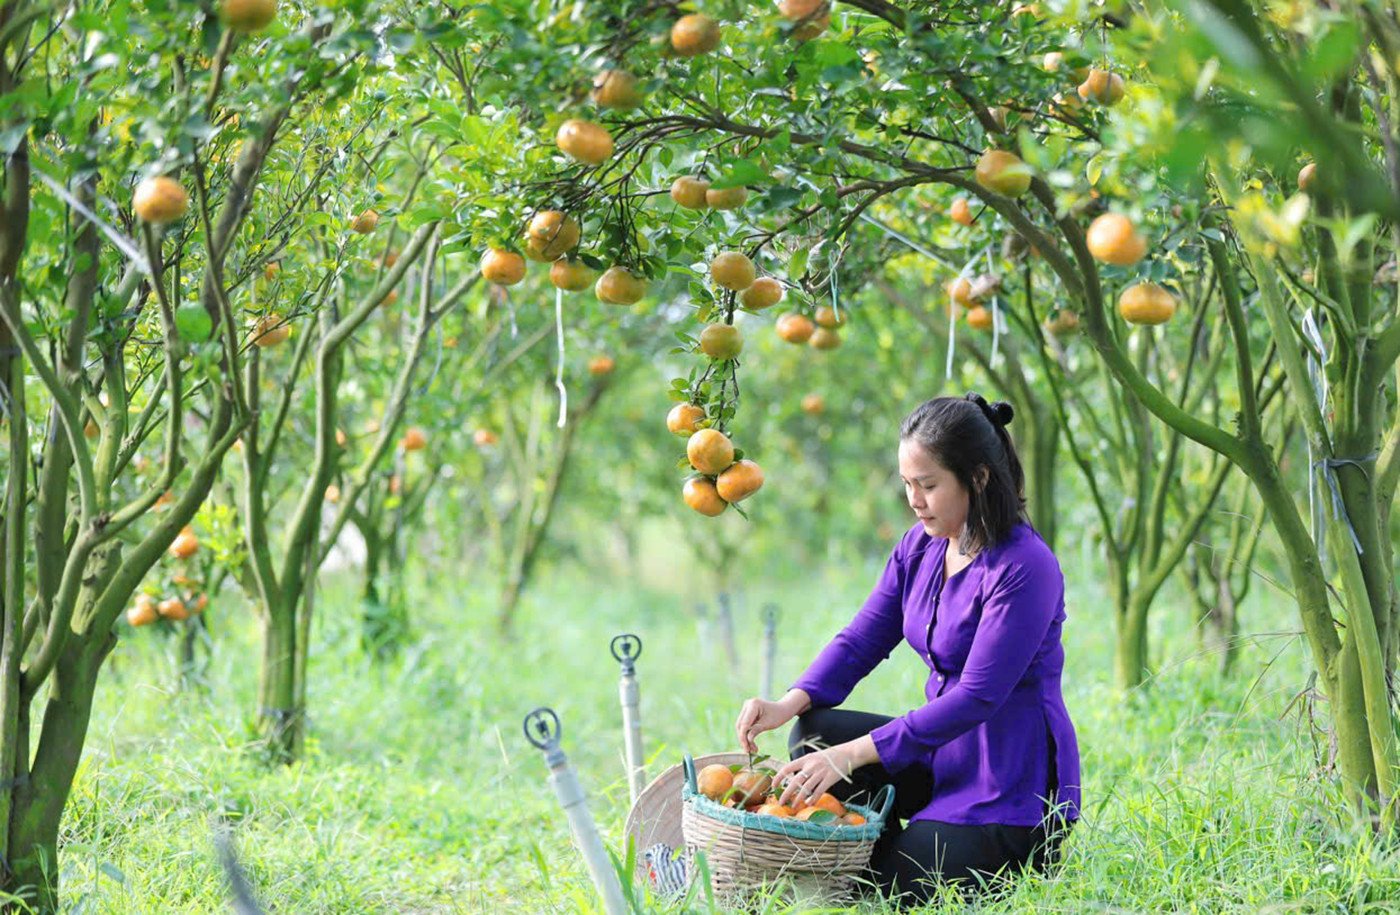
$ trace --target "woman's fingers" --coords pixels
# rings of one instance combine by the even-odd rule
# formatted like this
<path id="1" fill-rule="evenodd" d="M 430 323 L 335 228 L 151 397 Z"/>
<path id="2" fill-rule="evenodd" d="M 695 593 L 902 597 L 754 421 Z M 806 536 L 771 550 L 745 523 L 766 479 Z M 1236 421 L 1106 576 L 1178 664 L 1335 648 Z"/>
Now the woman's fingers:
<path id="1" fill-rule="evenodd" d="M 750 699 L 743 706 L 736 724 L 736 731 L 741 748 L 746 752 L 753 753 L 758 752 L 753 738 L 757 731 L 756 727 L 759 717 L 759 708 L 756 700 Z"/>

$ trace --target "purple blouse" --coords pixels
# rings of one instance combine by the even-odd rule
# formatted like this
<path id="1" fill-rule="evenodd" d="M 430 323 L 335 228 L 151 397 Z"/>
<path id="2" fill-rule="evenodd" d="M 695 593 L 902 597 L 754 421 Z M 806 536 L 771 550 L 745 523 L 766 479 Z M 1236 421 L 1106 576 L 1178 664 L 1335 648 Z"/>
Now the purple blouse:
<path id="1" fill-rule="evenodd" d="M 947 538 L 933 538 L 916 524 L 895 548 L 876 587 L 852 621 L 834 637 L 793 686 L 807 692 L 816 707 L 837 707 L 858 683 L 905 639 L 930 668 L 925 704 L 875 729 L 871 734 L 882 765 L 891 774 L 915 764 L 932 770 L 934 787 L 931 802 L 911 818 L 963 824 L 1039 825 L 1053 803 L 1067 819 L 1078 819 L 1080 796 L 1078 742 L 1062 696 L 1064 581 L 1055 555 L 1030 525 L 1021 522 L 1001 544 L 978 553 L 968 566 L 943 581 Z"/>

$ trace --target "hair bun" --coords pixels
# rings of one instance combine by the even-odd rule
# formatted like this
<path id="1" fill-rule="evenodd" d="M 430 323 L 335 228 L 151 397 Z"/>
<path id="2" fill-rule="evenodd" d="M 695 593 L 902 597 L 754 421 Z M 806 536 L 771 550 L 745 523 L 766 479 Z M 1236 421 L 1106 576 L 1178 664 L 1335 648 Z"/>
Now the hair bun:
<path id="1" fill-rule="evenodd" d="M 1014 416 L 1014 411 L 1010 403 L 1003 401 L 989 404 L 981 395 L 975 392 L 970 392 L 965 395 L 964 399 L 978 406 L 990 422 L 999 426 L 1004 426 L 1010 423 Z"/>

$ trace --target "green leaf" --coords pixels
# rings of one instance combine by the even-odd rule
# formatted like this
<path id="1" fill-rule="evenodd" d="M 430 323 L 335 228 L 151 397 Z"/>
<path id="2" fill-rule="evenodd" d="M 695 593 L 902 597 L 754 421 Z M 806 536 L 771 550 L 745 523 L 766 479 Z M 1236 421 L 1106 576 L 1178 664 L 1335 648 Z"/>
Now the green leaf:
<path id="1" fill-rule="evenodd" d="M 1085 168 L 1085 172 L 1088 183 L 1092 186 L 1097 184 L 1102 174 L 1104 162 L 1102 153 L 1096 153 L 1087 162 Z"/>
<path id="2" fill-rule="evenodd" d="M 208 341 L 213 329 L 213 321 L 206 309 L 201 304 L 187 303 L 180 306 L 176 311 L 174 316 L 177 333 L 181 339 L 188 343 L 198 343 Z"/>
<path id="3" fill-rule="evenodd" d="M 788 269 L 789 277 L 795 280 L 803 276 L 807 270 L 810 249 L 806 247 L 801 247 L 790 258 L 788 264 Z"/>
<path id="4" fill-rule="evenodd" d="M 744 159 L 727 163 L 724 168 L 724 175 L 719 179 L 711 183 L 711 188 L 715 190 L 727 189 L 742 186 L 765 183 L 769 180 L 769 174 L 757 163 L 748 159 Z"/>
<path id="5" fill-rule="evenodd" d="M 1327 82 L 1347 71 L 1356 57 L 1360 35 L 1360 26 L 1356 20 L 1348 18 L 1331 21 L 1321 37 L 1308 43 L 1307 52 L 1301 59 L 1303 72 L 1315 83 Z"/>

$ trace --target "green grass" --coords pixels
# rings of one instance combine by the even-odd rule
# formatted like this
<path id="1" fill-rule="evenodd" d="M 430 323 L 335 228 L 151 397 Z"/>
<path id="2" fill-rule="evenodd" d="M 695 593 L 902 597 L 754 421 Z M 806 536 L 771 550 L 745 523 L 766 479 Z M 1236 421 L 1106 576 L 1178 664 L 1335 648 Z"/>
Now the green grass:
<path id="1" fill-rule="evenodd" d="M 698 644 L 693 595 L 642 589 L 611 591 L 582 576 L 545 581 L 527 600 L 514 645 L 491 637 L 491 604 L 452 568 L 419 573 L 412 584 L 421 640 L 396 663 L 376 669 L 359 654 L 349 582 L 327 583 L 309 685 L 312 740 L 304 764 L 269 772 L 247 750 L 258 654 L 253 620 L 235 599 L 210 609 L 218 635 L 205 691 L 174 689 L 172 645 L 149 630 L 125 638 L 102 677 L 86 755 L 65 820 L 61 865 L 66 906 L 85 913 L 204 913 L 228 910 L 210 829 L 221 818 L 235 824 L 237 847 L 261 899 L 278 912 L 600 912 L 548 785 L 542 755 L 523 740 L 520 720 L 531 707 L 550 704 L 563 719 L 563 746 L 591 794 L 591 810 L 616 850 L 627 810 L 617 698 L 617 666 L 607 652 L 611 636 L 633 630 L 646 640 L 639 666 L 645 739 L 653 775 L 682 755 L 733 749 L 732 722 L 740 704 L 758 685 L 759 607 L 770 598 L 781 603 L 780 691 L 857 607 L 878 568 L 821 568 L 748 590 L 738 612 L 743 674 L 731 680 L 719 646 Z M 1066 691 L 1081 743 L 1086 810 L 1056 879 L 1029 877 L 979 907 L 987 912 L 1400 912 L 1400 857 L 1369 842 L 1339 818 L 1331 781 L 1318 773 L 1306 718 L 1283 710 L 1308 680 L 1305 647 L 1295 635 L 1289 600 L 1262 584 L 1246 611 L 1246 631 L 1274 634 L 1250 642 L 1235 680 L 1217 679 L 1211 658 L 1198 656 L 1183 606 L 1167 598 L 1156 612 L 1160 673 L 1149 690 L 1122 701 L 1110 687 L 1112 628 L 1096 570 L 1071 556 Z M 913 653 L 902 650 L 858 688 L 850 706 L 898 714 L 920 700 L 923 674 Z M 760 746 L 776 754 L 785 748 L 785 733 L 774 732 Z"/>

